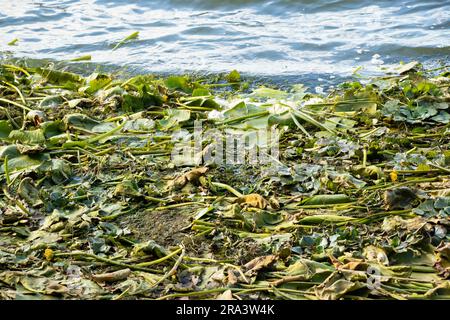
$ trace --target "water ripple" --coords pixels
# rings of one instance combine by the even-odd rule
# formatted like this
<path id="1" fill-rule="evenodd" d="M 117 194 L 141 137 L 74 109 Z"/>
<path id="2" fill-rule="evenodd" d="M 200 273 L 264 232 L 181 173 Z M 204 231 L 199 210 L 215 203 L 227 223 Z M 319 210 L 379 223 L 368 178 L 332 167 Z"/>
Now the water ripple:
<path id="1" fill-rule="evenodd" d="M 414 59 L 429 60 L 447 59 L 450 52 L 450 1 L 388 0 L 373 1 L 339 0 L 274 0 L 270 1 L 248 0 L 127 0 L 24 0 L 18 1 L 0 0 L 0 32 L 5 35 L 0 42 L 0 52 L 12 52 L 14 56 L 63 60 L 91 53 L 94 63 L 131 67 L 154 72 L 184 72 L 205 70 L 211 72 L 228 71 L 235 68 L 241 71 L 258 75 L 275 75 L 336 74 L 342 76 L 350 74 L 355 66 L 361 65 L 370 73 L 380 67 L 371 58 L 377 53 L 385 64 Z M 115 51 L 111 50 L 114 44 L 134 31 L 139 31 L 139 39 L 124 45 Z M 17 46 L 6 45 L 14 38 L 20 39 Z"/>

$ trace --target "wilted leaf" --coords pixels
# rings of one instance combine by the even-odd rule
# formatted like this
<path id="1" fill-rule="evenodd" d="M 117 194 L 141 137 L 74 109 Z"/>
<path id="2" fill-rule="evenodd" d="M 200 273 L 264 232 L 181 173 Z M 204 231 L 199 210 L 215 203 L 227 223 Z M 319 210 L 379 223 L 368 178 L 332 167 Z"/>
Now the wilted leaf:
<path id="1" fill-rule="evenodd" d="M 123 280 L 127 279 L 131 272 L 131 270 L 129 269 L 123 269 L 113 272 L 100 274 L 92 275 L 92 279 L 98 282 L 114 282 Z"/>
<path id="2" fill-rule="evenodd" d="M 264 209 L 269 205 L 269 202 L 262 197 L 261 195 L 257 194 L 248 194 L 250 195 L 245 195 L 236 199 L 236 203 L 246 205 L 257 208 Z"/>
<path id="3" fill-rule="evenodd" d="M 273 255 L 266 255 L 268 256 L 264 256 L 258 257 L 250 261 L 243 266 L 245 270 L 245 274 L 249 276 L 252 276 L 257 274 L 262 269 L 271 267 L 277 260 L 277 256 Z"/>

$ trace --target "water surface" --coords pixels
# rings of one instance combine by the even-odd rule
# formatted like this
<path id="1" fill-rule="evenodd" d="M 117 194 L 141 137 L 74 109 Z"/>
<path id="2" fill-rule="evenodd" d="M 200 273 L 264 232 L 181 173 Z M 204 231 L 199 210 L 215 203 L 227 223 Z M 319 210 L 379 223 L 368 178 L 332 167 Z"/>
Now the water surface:
<path id="1" fill-rule="evenodd" d="M 120 67 L 126 66 L 138 72 L 171 72 L 179 73 L 197 71 L 218 72 L 236 69 L 247 74 L 280 76 L 313 75 L 326 78 L 349 75 L 356 66 L 363 66 L 366 71 L 374 71 L 387 64 L 417 59 L 433 62 L 448 58 L 450 50 L 450 1 L 426 1 L 406 0 L 402 1 L 300 0 L 276 0 L 272 1 L 240 0 L 225 1 L 215 0 L 156 0 L 152 1 L 86 0 L 77 1 L 65 0 L 0 0 L 0 52 L 11 52 L 15 57 L 47 58 L 62 60 L 90 54 L 93 62 Z M 114 43 L 135 31 L 139 31 L 139 39 L 112 51 Z M 14 38 L 20 39 L 15 47 L 6 44 Z"/>

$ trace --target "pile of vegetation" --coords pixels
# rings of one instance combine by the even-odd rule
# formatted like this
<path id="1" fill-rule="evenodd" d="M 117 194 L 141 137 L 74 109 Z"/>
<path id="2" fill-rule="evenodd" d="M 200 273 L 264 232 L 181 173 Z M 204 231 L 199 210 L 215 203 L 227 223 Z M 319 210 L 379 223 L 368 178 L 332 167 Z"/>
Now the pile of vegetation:
<path id="1" fill-rule="evenodd" d="M 0 72 L 0 299 L 172 299 L 182 298 L 225 299 L 450 299 L 450 175 L 450 91 L 450 73 L 445 69 L 426 71 L 416 62 L 405 64 L 383 77 L 344 83 L 327 95 L 313 94 L 300 84 L 286 91 L 265 87 L 249 89 L 236 71 L 215 81 L 182 77 L 156 78 L 148 74 L 120 80 L 108 74 L 95 73 L 87 77 L 45 66 L 29 67 L 25 64 L 2 64 Z M 195 122 L 200 120 L 204 129 L 232 130 L 236 134 L 247 135 L 263 128 L 276 128 L 280 155 L 270 163 L 228 163 L 202 162 L 202 157 L 217 140 L 204 136 L 194 157 L 173 158 L 174 148 L 183 140 L 187 146 L 195 134 Z M 250 139 L 249 150 L 263 150 L 261 143 Z"/>

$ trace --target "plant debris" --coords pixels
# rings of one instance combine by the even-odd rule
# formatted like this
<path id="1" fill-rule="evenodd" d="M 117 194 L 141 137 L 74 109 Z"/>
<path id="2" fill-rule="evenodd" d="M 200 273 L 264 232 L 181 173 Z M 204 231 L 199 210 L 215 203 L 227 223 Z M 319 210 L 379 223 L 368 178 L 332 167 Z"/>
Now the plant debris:
<path id="1" fill-rule="evenodd" d="M 0 299 L 430 299 L 450 299 L 450 175 L 450 74 L 447 69 L 429 73 L 414 61 L 383 77 L 344 83 L 327 95 L 312 94 L 302 84 L 285 91 L 264 87 L 249 89 L 236 70 L 215 81 L 177 76 L 161 79 L 146 74 L 122 80 L 107 74 L 95 73 L 87 77 L 46 66 L 3 64 L 0 68 Z M 204 133 L 214 128 L 245 136 L 249 144 L 227 157 L 244 157 L 240 163 L 216 162 L 220 154 L 215 136 L 205 134 L 192 153 L 176 152 L 180 146 L 190 146 L 200 119 Z M 270 164 L 246 161 L 245 151 L 265 154 L 265 146 L 252 133 L 265 128 L 276 128 L 279 152 L 274 171 Z M 134 33 L 117 44 L 115 48 L 138 36 Z"/>

